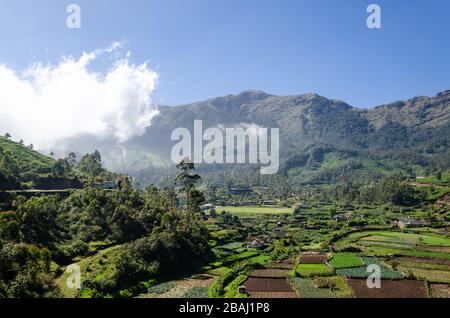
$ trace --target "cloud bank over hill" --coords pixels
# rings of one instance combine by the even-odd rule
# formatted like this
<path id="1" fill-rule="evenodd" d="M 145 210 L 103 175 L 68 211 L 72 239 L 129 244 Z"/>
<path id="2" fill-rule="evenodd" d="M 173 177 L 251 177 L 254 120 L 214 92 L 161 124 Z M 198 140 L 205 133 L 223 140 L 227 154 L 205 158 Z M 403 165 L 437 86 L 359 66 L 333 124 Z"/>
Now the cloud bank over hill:
<path id="1" fill-rule="evenodd" d="M 113 139 L 120 143 L 124 142 L 132 137 L 142 135 L 150 124 L 153 117 L 158 114 L 158 109 L 152 102 L 152 95 L 158 82 L 158 74 L 146 64 L 135 65 L 129 62 L 129 54 L 124 57 L 117 57 L 117 51 L 123 46 L 119 43 L 113 43 L 111 47 L 82 54 L 79 58 L 63 57 L 58 65 L 45 65 L 38 63 L 23 71 L 15 71 L 0 63 L 0 132 L 9 133 L 16 139 L 22 139 L 28 143 L 33 143 L 40 148 L 50 147 L 60 140 L 85 135 Z M 88 68 L 94 61 L 105 55 L 111 57 L 110 64 L 105 72 L 94 71 Z"/>

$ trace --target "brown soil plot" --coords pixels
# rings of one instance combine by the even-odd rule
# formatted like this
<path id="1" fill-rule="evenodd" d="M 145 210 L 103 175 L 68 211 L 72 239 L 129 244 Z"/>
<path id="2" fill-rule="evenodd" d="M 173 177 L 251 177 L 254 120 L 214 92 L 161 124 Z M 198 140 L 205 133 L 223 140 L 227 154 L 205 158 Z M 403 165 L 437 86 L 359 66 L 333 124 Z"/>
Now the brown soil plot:
<path id="1" fill-rule="evenodd" d="M 276 263 L 272 263 L 265 266 L 268 269 L 288 269 L 286 270 L 292 269 L 293 265 L 294 264 L 278 262 Z"/>
<path id="2" fill-rule="evenodd" d="M 294 292 L 294 291 L 287 281 L 287 279 L 277 278 L 253 278 L 251 277 L 243 284 L 249 292 L 253 291 L 260 292 Z"/>
<path id="3" fill-rule="evenodd" d="M 279 269 L 265 269 L 261 270 L 254 270 L 250 275 L 250 277 L 269 278 L 286 278 L 288 275 L 290 271 L 291 270 Z"/>
<path id="4" fill-rule="evenodd" d="M 437 259 L 427 258 L 406 257 L 405 257 L 394 257 L 396 258 L 392 258 L 391 261 L 405 261 L 421 263 L 426 263 L 442 265 L 450 265 L 450 260 Z"/>
<path id="5" fill-rule="evenodd" d="M 347 283 L 350 287 L 352 289 L 353 293 L 356 298 L 427 298 L 427 291 L 425 283 L 421 281 L 407 280 L 398 280 L 394 281 L 386 280 L 382 280 L 380 289 L 371 289 L 367 287 L 367 281 L 364 279 L 347 279 Z"/>
<path id="6" fill-rule="evenodd" d="M 327 261 L 328 257 L 325 255 L 317 255 L 311 254 L 313 255 L 301 255 L 299 261 L 300 263 L 305 264 L 319 264 L 324 263 Z"/>
<path id="7" fill-rule="evenodd" d="M 442 284 L 431 284 L 430 288 L 431 290 L 431 294 L 433 298 L 450 298 L 450 285 Z"/>
<path id="8" fill-rule="evenodd" d="M 250 296 L 250 298 L 298 298 L 297 294 L 294 292 L 249 292 Z"/>

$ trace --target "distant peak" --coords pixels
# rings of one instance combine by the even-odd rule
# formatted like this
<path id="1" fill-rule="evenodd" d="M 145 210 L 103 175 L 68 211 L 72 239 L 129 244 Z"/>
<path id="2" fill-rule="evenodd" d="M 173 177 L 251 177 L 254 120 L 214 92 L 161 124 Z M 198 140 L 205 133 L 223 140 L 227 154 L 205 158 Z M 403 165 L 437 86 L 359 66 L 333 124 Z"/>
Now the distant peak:
<path id="1" fill-rule="evenodd" d="M 308 99 L 323 98 L 325 97 L 318 95 L 320 94 L 309 92 L 311 93 L 307 93 L 302 96 Z"/>
<path id="2" fill-rule="evenodd" d="M 254 98 L 266 98 L 271 96 L 271 95 L 266 93 L 266 92 L 259 90 L 255 90 L 249 89 L 251 90 L 245 90 L 235 96 L 241 97 Z"/>

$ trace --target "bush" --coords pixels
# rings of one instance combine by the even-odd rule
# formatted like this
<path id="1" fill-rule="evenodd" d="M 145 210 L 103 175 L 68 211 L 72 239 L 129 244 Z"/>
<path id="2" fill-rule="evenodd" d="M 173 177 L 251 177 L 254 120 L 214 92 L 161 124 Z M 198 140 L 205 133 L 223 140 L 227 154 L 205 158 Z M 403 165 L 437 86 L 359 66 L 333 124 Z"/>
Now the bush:
<path id="1" fill-rule="evenodd" d="M 235 266 L 227 271 L 221 276 L 214 281 L 211 285 L 208 290 L 208 298 L 221 298 L 224 294 L 224 290 L 225 286 L 232 282 L 237 276 L 242 275 L 246 275 L 252 270 L 262 265 L 258 264 L 245 261 L 235 265 Z"/>
<path id="2" fill-rule="evenodd" d="M 126 289 L 119 291 L 119 294 L 121 298 L 131 298 L 133 297 L 133 293 L 130 291 Z"/>
<path id="3" fill-rule="evenodd" d="M 248 276 L 246 275 L 239 275 L 228 285 L 224 288 L 225 293 L 224 298 L 235 298 L 239 291 L 238 290 L 239 286 L 247 280 Z"/>

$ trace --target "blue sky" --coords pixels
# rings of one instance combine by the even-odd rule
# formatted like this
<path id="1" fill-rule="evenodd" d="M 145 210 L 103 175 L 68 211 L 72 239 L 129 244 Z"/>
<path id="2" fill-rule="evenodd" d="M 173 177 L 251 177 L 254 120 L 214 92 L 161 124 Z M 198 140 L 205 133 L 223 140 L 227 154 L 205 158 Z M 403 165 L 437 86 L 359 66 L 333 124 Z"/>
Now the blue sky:
<path id="1" fill-rule="evenodd" d="M 0 0 L 0 62 L 15 70 L 21 70 L 36 62 L 56 63 L 65 55 L 79 56 L 81 52 L 108 47 L 113 41 L 125 41 L 126 49 L 132 52 L 131 62 L 139 64 L 149 60 L 149 65 L 159 73 L 160 79 L 155 98 L 158 103 L 175 105 L 238 92 L 247 89 L 259 89 L 277 95 L 297 94 L 315 92 L 330 98 L 341 99 L 354 106 L 368 107 L 420 95 L 432 95 L 450 87 L 450 0 L 370 0 L 327 0 L 131 0 L 127 1 L 111 0 L 27 0 Z M 371 30 L 366 27 L 366 7 L 371 3 L 378 3 L 382 9 L 382 30 Z M 82 10 L 82 28 L 78 30 L 67 30 L 65 23 L 67 17 L 66 8 L 69 3 L 78 3 Z"/>

